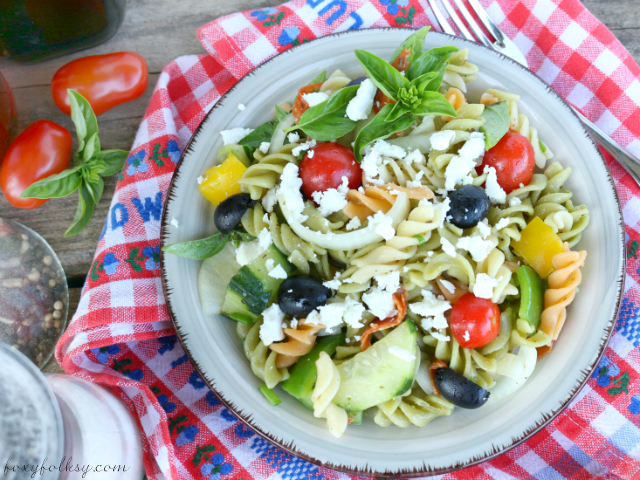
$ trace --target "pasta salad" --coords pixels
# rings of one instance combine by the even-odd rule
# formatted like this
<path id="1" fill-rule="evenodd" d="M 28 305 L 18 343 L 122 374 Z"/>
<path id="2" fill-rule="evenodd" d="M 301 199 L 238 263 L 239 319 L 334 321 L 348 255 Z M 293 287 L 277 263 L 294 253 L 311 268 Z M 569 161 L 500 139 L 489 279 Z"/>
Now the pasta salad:
<path id="1" fill-rule="evenodd" d="M 367 411 L 378 426 L 425 426 L 437 417 L 450 415 L 455 407 L 474 409 L 512 394 L 529 378 L 538 360 L 552 350 L 579 285 L 586 252 L 574 250 L 590 220 L 586 205 L 575 205 L 572 192 L 564 186 L 572 171 L 558 163 L 525 114 L 518 111 L 519 95 L 491 88 L 477 98 L 467 92 L 467 84 L 477 78 L 478 67 L 468 61 L 468 50 L 450 46 L 423 50 L 428 27 L 415 31 L 387 61 L 361 49 L 353 52 L 366 75 L 352 79 L 339 70 L 321 73 L 276 107 L 273 119 L 253 129 L 242 126 L 221 132 L 224 145 L 217 152 L 218 163 L 198 178 L 200 193 L 217 207 L 214 218 L 218 231 L 208 238 L 165 246 L 164 251 L 203 261 L 197 285 L 204 314 L 219 314 L 234 322 L 253 373 L 264 383 L 259 389 L 274 406 L 280 403 L 277 386 L 327 421 L 331 434 L 341 437 L 348 424 L 360 425 Z"/>

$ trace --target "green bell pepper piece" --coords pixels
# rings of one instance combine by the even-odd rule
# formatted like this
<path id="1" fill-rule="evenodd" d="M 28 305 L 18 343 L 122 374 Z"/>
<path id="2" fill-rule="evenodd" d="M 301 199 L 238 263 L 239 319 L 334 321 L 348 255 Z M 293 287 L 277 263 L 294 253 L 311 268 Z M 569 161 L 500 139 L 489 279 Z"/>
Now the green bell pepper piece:
<path id="1" fill-rule="evenodd" d="M 544 299 L 545 283 L 533 268 L 523 265 L 516 272 L 517 277 L 520 284 L 521 298 L 519 312 L 519 317 L 527 321 L 530 325 L 534 327 L 534 334 L 538 328 L 540 323 L 540 319 L 544 304 Z"/>
<path id="2" fill-rule="evenodd" d="M 311 400 L 311 396 L 317 377 L 316 361 L 318 360 L 320 353 L 324 351 L 331 356 L 335 353 L 337 347 L 343 343 L 345 339 L 345 334 L 343 334 L 319 337 L 316 344 L 310 352 L 300 358 L 289 371 L 290 377 L 285 381 L 281 385 L 284 390 L 291 395 L 296 398 L 308 408 L 313 410 L 313 405 Z"/>

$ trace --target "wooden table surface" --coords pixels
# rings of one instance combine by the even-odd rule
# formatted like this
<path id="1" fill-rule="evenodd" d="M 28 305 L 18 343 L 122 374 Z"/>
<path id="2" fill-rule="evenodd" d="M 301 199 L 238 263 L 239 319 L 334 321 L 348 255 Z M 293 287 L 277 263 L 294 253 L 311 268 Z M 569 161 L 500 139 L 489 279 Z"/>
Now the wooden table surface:
<path id="1" fill-rule="evenodd" d="M 113 38 L 97 47 L 39 64 L 26 66 L 0 65 L 0 69 L 13 91 L 18 109 L 20 132 L 36 119 L 48 119 L 60 124 L 74 132 L 70 118 L 60 112 L 53 102 L 49 87 L 52 76 L 64 64 L 81 56 L 127 50 L 139 52 L 149 64 L 149 85 L 145 94 L 136 100 L 117 107 L 99 117 L 100 136 L 103 147 L 129 150 L 159 74 L 164 66 L 179 55 L 205 53 L 195 34 L 199 26 L 220 16 L 241 10 L 278 5 L 283 0 L 128 0 L 126 16 L 123 25 Z M 70 296 L 70 317 L 76 309 L 85 277 L 89 269 L 117 181 L 114 176 L 106 179 L 104 193 L 100 204 L 96 207 L 93 219 L 83 232 L 70 239 L 64 239 L 63 235 L 75 213 L 78 194 L 62 199 L 56 199 L 35 210 L 23 210 L 12 207 L 0 194 L 0 215 L 20 222 L 40 233 L 57 253 L 66 272 Z M 640 0 L 583 0 L 583 4 L 609 27 L 640 64 Z M 53 358 L 44 368 L 44 372 L 61 373 L 61 368 Z"/>

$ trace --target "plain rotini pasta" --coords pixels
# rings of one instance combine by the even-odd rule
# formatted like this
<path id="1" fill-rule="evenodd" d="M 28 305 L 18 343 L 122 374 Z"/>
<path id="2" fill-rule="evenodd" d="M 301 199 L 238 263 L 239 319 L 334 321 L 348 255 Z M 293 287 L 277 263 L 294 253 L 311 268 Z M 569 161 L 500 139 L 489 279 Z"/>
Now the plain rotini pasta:
<path id="1" fill-rule="evenodd" d="M 446 68 L 441 89 L 447 89 L 451 87 L 457 88 L 466 93 L 466 84 L 476 79 L 479 70 L 477 66 L 467 61 L 469 51 L 467 48 L 459 50 L 452 55 Z"/>
<path id="2" fill-rule="evenodd" d="M 283 146 L 274 153 L 261 156 L 257 162 L 247 168 L 242 177 L 238 182 L 242 190 L 250 194 L 252 199 L 257 200 L 262 198 L 266 191 L 274 187 L 283 171 L 286 164 L 291 162 L 295 162 L 296 158 L 292 153 L 293 149 L 299 145 L 296 143 L 290 143 Z"/>
<path id="3" fill-rule="evenodd" d="M 317 380 L 311 398 L 313 403 L 314 415 L 317 418 L 326 418 L 329 430 L 334 437 L 339 437 L 343 435 L 346 429 L 348 422 L 348 416 L 345 410 L 339 407 L 332 401 L 338 391 L 340 384 L 340 375 L 337 368 L 327 353 L 322 351 L 316 363 L 317 373 Z"/>
<path id="4" fill-rule="evenodd" d="M 404 397 L 398 397 L 378 405 L 374 420 L 377 425 L 384 427 L 394 425 L 403 428 L 413 425 L 419 427 L 425 426 L 437 417 L 451 415 L 455 406 L 443 398 L 436 395 L 427 395 L 423 398 L 413 395 L 409 395 Z"/>

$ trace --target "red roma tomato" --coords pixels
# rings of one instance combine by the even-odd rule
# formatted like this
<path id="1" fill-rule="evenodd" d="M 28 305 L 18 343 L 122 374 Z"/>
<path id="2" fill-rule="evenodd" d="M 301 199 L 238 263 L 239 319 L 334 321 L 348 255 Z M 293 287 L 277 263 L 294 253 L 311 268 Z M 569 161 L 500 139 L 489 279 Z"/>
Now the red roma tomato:
<path id="1" fill-rule="evenodd" d="M 58 108 L 66 114 L 70 116 L 70 105 L 67 92 L 69 88 L 77 91 L 89 101 L 96 115 L 100 115 L 116 106 L 140 97 L 146 91 L 148 67 L 143 57 L 133 52 L 117 52 L 112 54 L 89 56 L 77 59 L 66 64 L 57 71 L 52 79 L 51 88 L 53 98 Z"/>
<path id="2" fill-rule="evenodd" d="M 342 183 L 342 177 L 346 176 L 349 181 L 349 189 L 356 189 L 361 185 L 362 177 L 362 171 L 360 165 L 356 162 L 353 152 L 348 148 L 336 143 L 329 142 L 318 145 L 310 150 L 314 152 L 311 158 L 307 152 L 300 164 L 300 174 L 303 184 L 302 188 L 306 196 L 311 199 L 312 193 L 318 191 L 323 192 L 331 188 L 338 188 Z"/>
<path id="3" fill-rule="evenodd" d="M 68 168 L 70 162 L 72 149 L 72 137 L 69 131 L 63 127 L 48 120 L 38 120 L 30 125 L 19 135 L 11 145 L 6 155 L 0 171 L 0 186 L 7 200 L 15 207 L 29 209 L 37 208 L 48 201 L 44 199 L 24 199 L 19 197 L 25 189 L 36 181 L 54 174 L 57 174 Z"/>
<path id="4" fill-rule="evenodd" d="M 465 348 L 472 349 L 478 348 L 486 345 L 496 338 L 499 332 L 500 326 L 500 312 L 499 307 L 490 300 L 486 299 L 478 298 L 470 292 L 461 297 L 454 305 L 451 314 L 450 325 L 453 335 L 461 346 Z"/>
<path id="5" fill-rule="evenodd" d="M 292 108 L 292 111 L 295 121 L 298 122 L 301 116 L 309 107 L 308 103 L 303 97 L 304 94 L 308 94 L 314 92 L 318 92 L 322 86 L 322 82 L 319 83 L 307 85 L 301 88 L 298 93 L 296 99 Z"/>
<path id="6" fill-rule="evenodd" d="M 485 153 L 482 164 L 475 169 L 480 175 L 486 165 L 494 167 L 496 171 L 498 184 L 502 187 L 507 194 L 519 188 L 519 184 L 528 185 L 531 180 L 535 166 L 535 159 L 533 147 L 527 138 L 517 133 L 512 132 L 508 132 L 495 146 Z"/>

